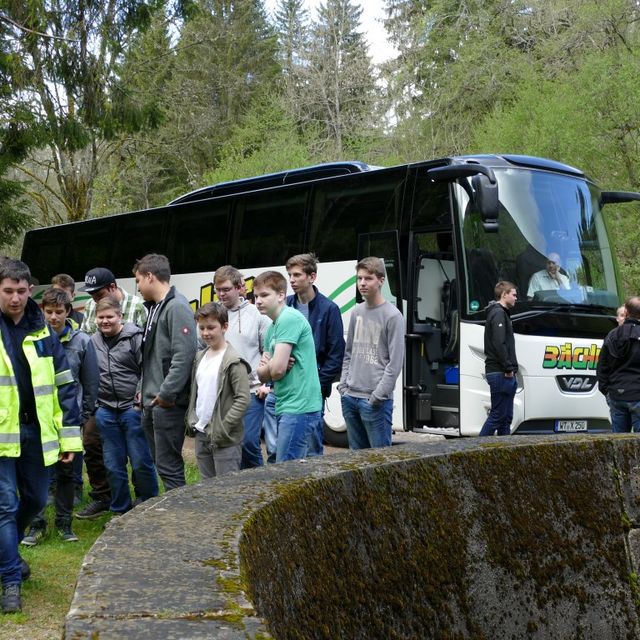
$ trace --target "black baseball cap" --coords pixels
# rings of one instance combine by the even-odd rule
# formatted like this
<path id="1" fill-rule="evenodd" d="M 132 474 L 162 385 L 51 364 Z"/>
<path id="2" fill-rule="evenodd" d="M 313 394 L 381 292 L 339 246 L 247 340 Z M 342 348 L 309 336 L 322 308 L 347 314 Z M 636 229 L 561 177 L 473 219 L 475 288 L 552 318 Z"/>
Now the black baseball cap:
<path id="1" fill-rule="evenodd" d="M 88 271 L 85 276 L 85 286 L 79 289 L 90 293 L 97 291 L 111 284 L 116 282 L 115 276 L 113 274 L 108 268 L 98 267 Z"/>

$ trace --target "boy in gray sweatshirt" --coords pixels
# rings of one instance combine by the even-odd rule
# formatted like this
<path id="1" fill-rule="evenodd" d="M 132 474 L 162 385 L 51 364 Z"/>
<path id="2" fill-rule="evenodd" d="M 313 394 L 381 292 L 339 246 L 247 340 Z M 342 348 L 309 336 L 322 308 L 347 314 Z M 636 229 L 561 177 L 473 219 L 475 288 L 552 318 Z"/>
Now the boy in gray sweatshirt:
<path id="1" fill-rule="evenodd" d="M 251 370 L 249 379 L 251 396 L 249 405 L 244 416 L 244 434 L 241 465 L 243 469 L 260 466 L 264 464 L 260 442 L 260 438 L 265 407 L 265 399 L 270 389 L 261 384 L 256 373 L 264 347 L 264 337 L 271 322 L 269 318 L 259 313 L 255 306 L 241 296 L 244 281 L 242 275 L 234 266 L 226 265 L 217 269 L 214 276 L 214 287 L 218 299 L 228 311 L 228 327 L 225 337 L 227 341 L 250 366 Z"/>
<path id="2" fill-rule="evenodd" d="M 350 448 L 357 449 L 391 446 L 392 428 L 393 394 L 396 381 L 402 370 L 404 355 L 404 320 L 399 310 L 382 296 L 381 289 L 385 279 L 384 262 L 378 257 L 369 257 L 361 260 L 357 265 L 357 287 L 365 302 L 357 305 L 351 315 L 340 383 L 338 386 Z"/>

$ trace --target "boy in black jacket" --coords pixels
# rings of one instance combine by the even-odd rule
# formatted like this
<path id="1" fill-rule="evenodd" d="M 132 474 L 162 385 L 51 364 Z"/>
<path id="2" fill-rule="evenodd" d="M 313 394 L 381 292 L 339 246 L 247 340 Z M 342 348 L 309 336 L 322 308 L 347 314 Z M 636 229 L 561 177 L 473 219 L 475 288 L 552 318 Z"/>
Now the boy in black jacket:
<path id="1" fill-rule="evenodd" d="M 517 380 L 515 375 L 518 369 L 518 364 L 516 356 L 514 335 L 509 312 L 514 307 L 517 300 L 516 285 L 507 281 L 499 281 L 494 288 L 495 300 L 488 305 L 484 337 L 485 363 L 486 378 L 491 392 L 491 409 L 479 435 L 483 436 L 498 435 L 509 435 L 513 412 L 514 399 L 517 388 Z"/>

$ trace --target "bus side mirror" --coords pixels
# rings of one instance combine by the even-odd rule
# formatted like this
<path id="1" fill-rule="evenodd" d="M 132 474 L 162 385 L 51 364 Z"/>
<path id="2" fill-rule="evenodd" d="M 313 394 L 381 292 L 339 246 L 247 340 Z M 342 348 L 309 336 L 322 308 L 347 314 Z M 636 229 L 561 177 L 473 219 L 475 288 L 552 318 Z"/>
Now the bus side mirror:
<path id="1" fill-rule="evenodd" d="M 482 174 L 478 174 L 472 177 L 472 185 L 474 192 L 474 204 L 476 209 L 480 214 L 485 232 L 489 232 L 494 233 L 498 231 L 499 225 L 498 221 L 499 209 L 498 184 L 494 180 L 493 184 L 488 177 Z"/>
<path id="2" fill-rule="evenodd" d="M 632 192 L 603 191 L 600 195 L 600 205 L 603 206 L 607 204 L 618 203 L 625 203 L 633 201 L 640 201 L 640 193 Z"/>

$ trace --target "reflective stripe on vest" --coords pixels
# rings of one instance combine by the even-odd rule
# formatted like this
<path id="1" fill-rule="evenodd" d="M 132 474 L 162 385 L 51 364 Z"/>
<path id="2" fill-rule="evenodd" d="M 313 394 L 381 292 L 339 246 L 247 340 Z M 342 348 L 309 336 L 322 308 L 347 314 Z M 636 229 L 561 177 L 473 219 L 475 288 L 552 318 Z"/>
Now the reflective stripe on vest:
<path id="1" fill-rule="evenodd" d="M 13 376 L 0 376 L 0 386 L 16 386 L 17 382 L 16 383 L 16 378 Z"/>
<path id="2" fill-rule="evenodd" d="M 0 433 L 0 443 L 15 444 L 20 444 L 20 432 L 17 433 Z"/>
<path id="3" fill-rule="evenodd" d="M 60 435 L 61 438 L 70 438 L 74 437 L 81 438 L 81 431 L 80 427 L 75 427 L 69 426 L 67 427 L 62 427 Z"/>
<path id="4" fill-rule="evenodd" d="M 55 382 L 56 386 L 60 386 L 66 384 L 74 382 L 74 379 L 71 371 L 69 370 L 58 372 L 55 377 Z"/>

